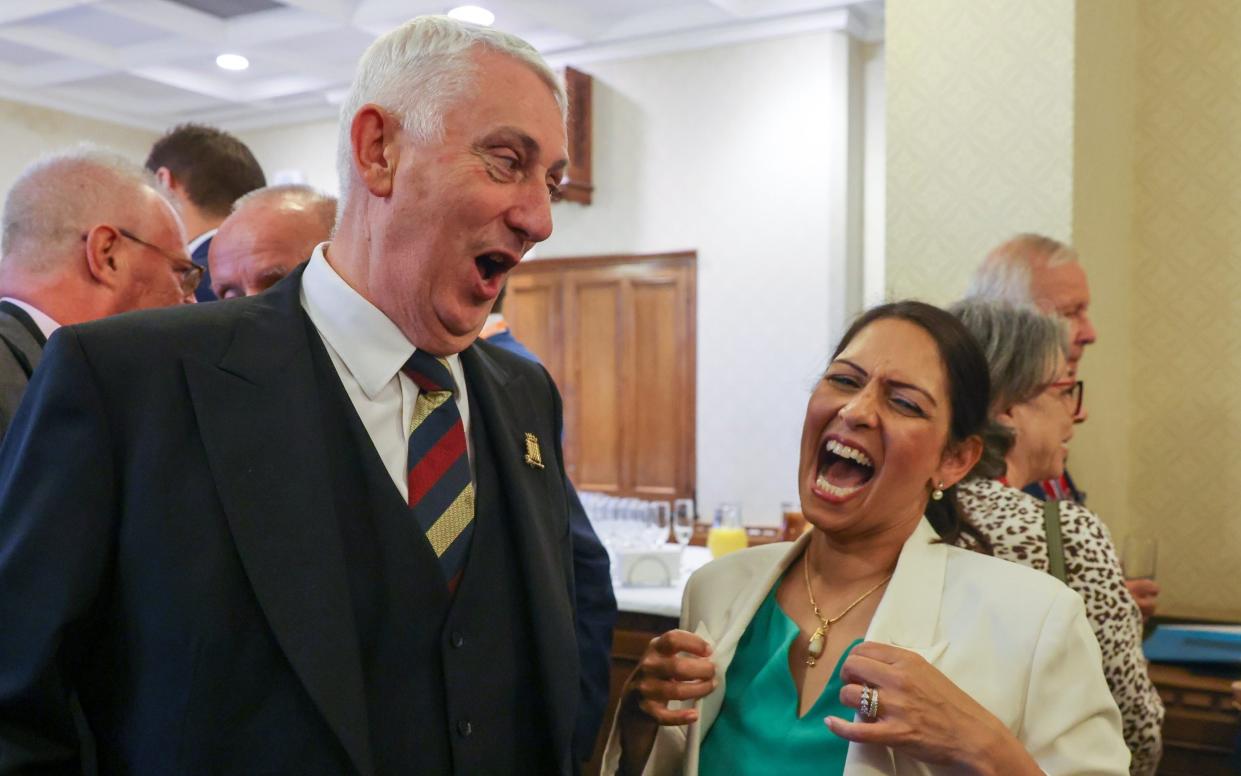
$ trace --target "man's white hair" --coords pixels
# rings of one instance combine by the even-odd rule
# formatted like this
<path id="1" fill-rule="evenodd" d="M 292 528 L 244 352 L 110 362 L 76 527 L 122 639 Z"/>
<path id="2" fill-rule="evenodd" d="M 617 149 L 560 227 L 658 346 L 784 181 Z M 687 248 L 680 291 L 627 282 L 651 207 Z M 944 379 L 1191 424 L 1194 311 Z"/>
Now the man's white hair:
<path id="1" fill-rule="evenodd" d="M 352 156 L 351 127 L 354 116 L 363 105 L 373 103 L 393 112 L 417 143 L 433 142 L 442 136 L 444 111 L 456 100 L 468 93 L 478 75 L 471 55 L 478 46 L 510 56 L 526 65 L 547 84 L 561 110 L 562 118 L 567 115 L 567 97 L 563 81 L 547 64 L 534 48 L 518 37 L 501 31 L 457 21 L 446 16 L 419 16 L 376 40 L 361 57 L 349 91 L 342 104 L 338 132 L 337 162 L 341 210 L 348 200 L 354 175 Z"/>
<path id="2" fill-rule="evenodd" d="M 1018 305 L 1039 305 L 1039 301 L 1032 298 L 1032 274 L 1035 269 L 1056 266 L 1079 260 L 1076 252 L 1069 246 L 1053 238 L 1033 233 L 1025 233 L 1014 236 L 991 251 L 972 276 L 966 296 Z"/>
<path id="3" fill-rule="evenodd" d="M 82 234 L 98 223 L 119 221 L 129 214 L 142 187 L 159 192 L 157 179 L 140 165 L 111 150 L 86 144 L 40 158 L 28 166 L 9 190 L 5 198 L 0 239 L 0 253 L 6 261 L 21 261 L 26 270 L 45 271 L 73 252 L 70 247 L 81 240 Z M 133 228 L 131 224 L 115 223 L 119 227 Z"/>

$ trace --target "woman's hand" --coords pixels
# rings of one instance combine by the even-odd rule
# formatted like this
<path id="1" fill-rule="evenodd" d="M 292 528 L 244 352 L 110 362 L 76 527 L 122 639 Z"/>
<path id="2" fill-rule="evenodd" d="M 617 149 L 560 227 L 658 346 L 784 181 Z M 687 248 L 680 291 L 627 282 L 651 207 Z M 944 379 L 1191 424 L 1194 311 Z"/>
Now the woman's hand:
<path id="1" fill-rule="evenodd" d="M 1125 585 L 1136 602 L 1140 610 L 1144 623 L 1155 613 L 1158 596 L 1160 592 L 1160 586 L 1152 579 L 1126 579 Z"/>
<path id="2" fill-rule="evenodd" d="M 825 721 L 833 733 L 849 741 L 888 746 L 916 759 L 930 764 L 965 766 L 969 772 L 981 774 L 1041 774 L 1041 770 L 1012 733 L 994 716 L 918 654 L 898 647 L 866 641 L 854 649 L 842 666 L 841 676 L 845 684 L 839 696 L 845 705 L 856 708 L 860 705 L 864 685 L 878 689 L 879 711 L 877 720 L 870 722 L 852 722 L 829 716 Z"/>
<path id="3" fill-rule="evenodd" d="M 625 774 L 640 774 L 653 747 L 658 725 L 685 725 L 698 720 L 696 708 L 670 709 L 669 702 L 674 700 L 693 701 L 709 694 L 719 684 L 715 677 L 715 666 L 709 658 L 712 651 L 710 645 L 701 637 L 683 630 L 672 630 L 652 639 L 623 691 L 618 714 L 621 743 L 620 773 Z"/>
<path id="4" fill-rule="evenodd" d="M 709 694 L 717 685 L 714 663 L 709 659 L 711 648 L 701 637 L 683 630 L 673 630 L 653 638 L 626 685 L 626 696 L 635 700 L 638 708 L 661 725 L 678 725 L 689 724 L 697 719 L 697 712 L 694 708 L 670 709 L 668 703 L 673 700 L 694 701 Z"/>

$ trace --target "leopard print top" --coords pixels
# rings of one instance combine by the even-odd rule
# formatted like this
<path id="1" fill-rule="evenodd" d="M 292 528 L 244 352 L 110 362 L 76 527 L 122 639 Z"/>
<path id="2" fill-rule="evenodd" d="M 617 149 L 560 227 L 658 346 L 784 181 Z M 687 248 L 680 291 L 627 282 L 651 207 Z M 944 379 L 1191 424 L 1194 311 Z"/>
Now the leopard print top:
<path id="1" fill-rule="evenodd" d="M 1141 648 L 1142 620 L 1137 606 L 1127 589 L 1108 529 L 1096 515 L 1077 503 L 1066 501 L 1059 503 L 1067 585 L 1083 597 L 1088 618 L 1101 649 L 1106 680 L 1122 715 L 1124 737 L 1132 754 L 1130 770 L 1134 776 L 1154 774 L 1161 755 L 1161 727 L 1165 710 L 1149 677 Z M 1023 492 L 990 479 L 974 478 L 957 485 L 957 497 L 968 518 L 992 544 L 994 556 L 1047 572 L 1049 564 L 1042 502 Z M 969 549 L 979 549 L 970 537 L 962 537 L 958 544 Z"/>

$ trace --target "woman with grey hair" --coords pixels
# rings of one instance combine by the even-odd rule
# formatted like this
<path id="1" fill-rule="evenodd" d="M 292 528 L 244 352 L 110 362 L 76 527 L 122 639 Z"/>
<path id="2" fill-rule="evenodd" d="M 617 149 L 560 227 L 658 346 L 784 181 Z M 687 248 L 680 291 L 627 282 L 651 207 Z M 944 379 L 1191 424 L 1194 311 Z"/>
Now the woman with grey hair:
<path id="1" fill-rule="evenodd" d="M 1132 755 L 1130 774 L 1153 774 L 1160 758 L 1163 706 L 1148 675 L 1141 648 L 1142 618 L 1127 587 L 1107 528 L 1095 514 L 1073 501 L 1041 501 L 1021 491 L 1027 484 L 1062 474 L 1074 417 L 1080 408 L 1084 385 L 1071 377 L 1067 364 L 1068 341 L 1063 321 L 1034 309 L 970 298 L 950 308 L 979 342 L 986 357 L 992 385 L 990 430 L 983 434 L 984 452 L 978 464 L 958 487 L 958 499 L 973 526 L 987 539 L 987 547 L 964 535 L 957 543 L 1055 575 L 1083 597 L 1090 622 L 1102 652 L 1104 675 L 1122 715 L 1124 735 Z"/>

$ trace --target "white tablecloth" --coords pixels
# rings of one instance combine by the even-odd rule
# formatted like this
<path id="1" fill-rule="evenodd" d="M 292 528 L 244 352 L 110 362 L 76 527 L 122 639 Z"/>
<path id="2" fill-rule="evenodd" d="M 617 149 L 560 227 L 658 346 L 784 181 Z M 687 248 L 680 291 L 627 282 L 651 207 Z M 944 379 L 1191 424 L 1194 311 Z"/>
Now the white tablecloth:
<path id="1" fill-rule="evenodd" d="M 682 597 L 685 583 L 692 572 L 711 560 L 710 552 L 704 547 L 689 546 L 685 548 L 681 563 L 682 575 L 674 586 L 659 588 L 644 588 L 626 587 L 616 583 L 614 589 L 619 611 L 665 616 L 674 618 L 679 617 Z"/>

